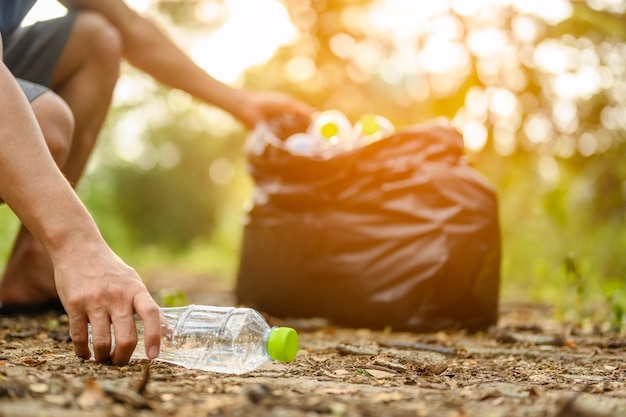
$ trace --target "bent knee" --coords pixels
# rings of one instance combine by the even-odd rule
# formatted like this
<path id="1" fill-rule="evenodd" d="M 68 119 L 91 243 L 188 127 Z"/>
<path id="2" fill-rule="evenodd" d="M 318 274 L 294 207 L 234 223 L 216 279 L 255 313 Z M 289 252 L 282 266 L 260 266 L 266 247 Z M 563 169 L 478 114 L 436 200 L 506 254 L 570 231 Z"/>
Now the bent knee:
<path id="1" fill-rule="evenodd" d="M 104 65 L 112 65 L 118 68 L 122 58 L 123 50 L 122 36 L 117 28 L 105 17 L 98 12 L 88 11 L 81 11 L 77 16 L 74 29 L 76 35 L 83 41 L 83 45 L 88 48 L 90 54 L 101 60 Z"/>
<path id="2" fill-rule="evenodd" d="M 65 162 L 70 150 L 74 128 L 74 118 L 70 108 L 64 100 L 56 94 L 52 92 L 46 92 L 34 100 L 31 104 L 32 108 L 51 154 L 57 164 L 61 167 Z"/>

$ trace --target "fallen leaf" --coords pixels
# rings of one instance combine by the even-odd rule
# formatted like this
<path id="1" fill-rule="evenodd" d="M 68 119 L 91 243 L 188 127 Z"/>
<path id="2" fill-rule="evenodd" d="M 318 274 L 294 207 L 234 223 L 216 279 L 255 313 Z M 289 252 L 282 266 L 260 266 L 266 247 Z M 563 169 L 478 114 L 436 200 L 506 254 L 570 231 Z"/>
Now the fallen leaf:
<path id="1" fill-rule="evenodd" d="M 366 369 L 365 371 L 373 377 L 377 379 L 383 379 L 392 378 L 396 376 L 397 375 L 396 373 L 379 370 L 373 369 Z"/>
<path id="2" fill-rule="evenodd" d="M 22 361 L 22 363 L 23 365 L 31 367 L 38 366 L 43 364 L 47 362 L 47 360 L 45 359 L 40 359 L 28 358 Z"/>
<path id="3" fill-rule="evenodd" d="M 48 392 L 49 388 L 48 384 L 42 383 L 36 383 L 29 385 L 29 387 L 30 391 L 34 393 L 41 394 Z"/>
<path id="4" fill-rule="evenodd" d="M 85 383 L 85 388 L 81 394 L 76 401 L 77 405 L 82 409 L 87 409 L 100 408 L 104 407 L 107 403 L 107 398 L 104 392 L 96 380 L 92 378 L 88 378 Z"/>
<path id="5" fill-rule="evenodd" d="M 100 387 L 104 394 L 105 394 L 117 401 L 126 404 L 130 405 L 137 409 L 150 408 L 149 404 L 144 396 L 136 392 L 125 387 L 121 387 L 116 385 L 111 384 L 107 384 Z"/>
<path id="6" fill-rule="evenodd" d="M 534 386 L 533 386 L 528 389 L 529 395 L 529 397 L 533 398 L 534 397 L 539 397 L 543 395 L 541 391 L 538 388 Z"/>
<path id="7" fill-rule="evenodd" d="M 404 395 L 399 392 L 384 392 L 379 394 L 374 397 L 374 402 L 381 402 L 386 403 L 395 401 L 399 401 L 404 399 Z"/>

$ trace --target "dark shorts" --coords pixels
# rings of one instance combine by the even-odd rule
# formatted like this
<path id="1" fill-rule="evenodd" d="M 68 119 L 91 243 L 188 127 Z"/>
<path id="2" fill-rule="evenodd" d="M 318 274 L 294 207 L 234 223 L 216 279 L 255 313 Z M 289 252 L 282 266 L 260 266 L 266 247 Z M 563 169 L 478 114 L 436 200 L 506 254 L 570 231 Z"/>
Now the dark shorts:
<path id="1" fill-rule="evenodd" d="M 51 81 L 59 59 L 65 47 L 73 27 L 76 15 L 70 11 L 66 16 L 46 21 L 38 22 L 30 26 L 18 29 L 7 39 L 3 39 L 4 54 L 3 61 L 16 78 L 27 97 L 31 102 L 40 95 L 51 90 L 47 88 Z"/>

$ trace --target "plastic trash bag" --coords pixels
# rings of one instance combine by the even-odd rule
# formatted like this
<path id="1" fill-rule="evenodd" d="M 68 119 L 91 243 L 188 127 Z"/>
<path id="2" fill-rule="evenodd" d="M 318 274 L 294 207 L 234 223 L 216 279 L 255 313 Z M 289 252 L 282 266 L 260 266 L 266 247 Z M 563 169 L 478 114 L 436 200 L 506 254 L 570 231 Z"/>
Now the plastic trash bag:
<path id="1" fill-rule="evenodd" d="M 461 135 L 448 124 L 434 123 L 405 129 L 367 146 L 326 159 L 293 155 L 283 149 L 280 139 L 266 129 L 255 129 L 248 141 L 249 168 L 255 184 L 253 203 L 246 217 L 236 288 L 237 301 L 277 317 L 321 317 L 341 326 L 421 332 L 463 328 L 472 331 L 483 329 L 497 322 L 501 255 L 497 200 L 494 190 L 466 161 Z"/>

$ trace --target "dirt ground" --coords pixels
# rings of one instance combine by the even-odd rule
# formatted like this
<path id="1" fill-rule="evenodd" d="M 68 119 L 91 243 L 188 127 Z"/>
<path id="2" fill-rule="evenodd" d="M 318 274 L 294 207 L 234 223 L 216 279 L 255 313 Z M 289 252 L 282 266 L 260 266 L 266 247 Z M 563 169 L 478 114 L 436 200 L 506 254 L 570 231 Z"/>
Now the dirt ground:
<path id="1" fill-rule="evenodd" d="M 483 334 L 441 332 L 432 334 L 387 333 L 358 329 L 337 329 L 320 320 L 280 321 L 269 317 L 271 324 L 294 326 L 300 333 L 300 351 L 294 362 L 287 364 L 270 363 L 250 374 L 235 376 L 191 370 L 160 362 L 132 361 L 127 367 L 117 367 L 80 360 L 72 352 L 66 317 L 52 314 L 35 317 L 0 318 L 0 416 L 40 417 L 127 416 L 308 416 L 436 416 L 455 417 L 538 416 L 563 417 L 626 416 L 626 341 L 610 334 L 590 333 L 582 334 L 574 327 L 553 320 L 547 306 L 502 304 L 499 326 Z M 176 278 L 177 288 L 195 296 L 189 302 L 218 305 L 234 305 L 229 284 L 212 281 L 204 277 L 181 279 Z M 150 287 L 156 291 L 172 278 L 172 273 L 151 278 Z"/>

